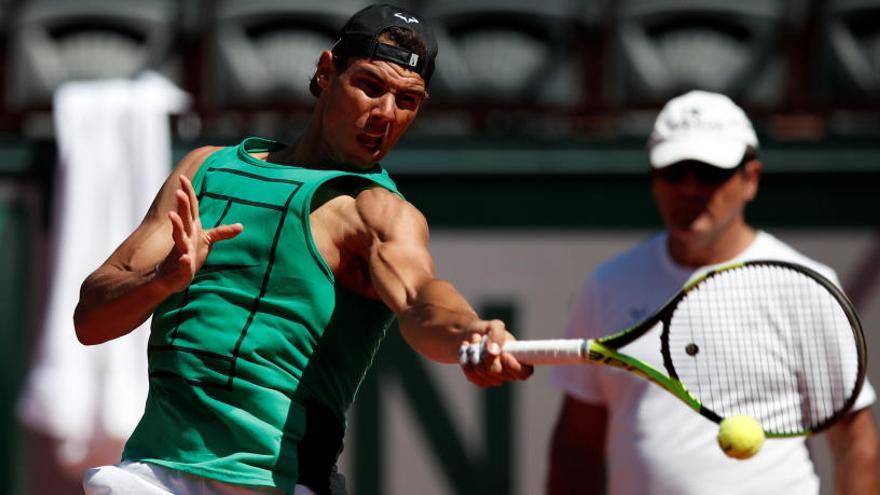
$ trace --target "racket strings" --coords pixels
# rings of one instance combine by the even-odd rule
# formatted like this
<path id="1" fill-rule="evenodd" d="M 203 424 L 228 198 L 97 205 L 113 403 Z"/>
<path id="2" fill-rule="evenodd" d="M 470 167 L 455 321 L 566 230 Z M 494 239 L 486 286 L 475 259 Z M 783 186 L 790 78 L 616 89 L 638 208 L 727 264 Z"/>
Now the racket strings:
<path id="1" fill-rule="evenodd" d="M 766 431 L 782 434 L 797 434 L 815 429 L 846 407 L 856 388 L 860 368 L 858 346 L 847 314 L 826 288 L 800 272 L 779 266 L 754 265 L 721 272 L 705 280 L 692 289 L 679 304 L 670 322 L 668 342 L 671 363 L 679 379 L 705 406 L 723 417 L 735 414 L 747 414 L 759 420 Z"/>

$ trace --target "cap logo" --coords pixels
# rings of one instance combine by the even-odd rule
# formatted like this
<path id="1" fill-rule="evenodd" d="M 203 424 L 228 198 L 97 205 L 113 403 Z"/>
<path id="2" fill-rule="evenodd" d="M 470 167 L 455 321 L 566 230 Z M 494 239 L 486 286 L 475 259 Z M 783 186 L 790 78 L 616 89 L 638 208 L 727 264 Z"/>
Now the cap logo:
<path id="1" fill-rule="evenodd" d="M 418 63 L 419 58 L 419 54 L 412 53 L 408 62 L 408 66 L 416 67 Z"/>
<path id="2" fill-rule="evenodd" d="M 720 130 L 724 128 L 725 122 L 717 120 L 704 118 L 700 109 L 695 107 L 691 107 L 683 110 L 678 116 L 668 116 L 666 120 L 666 124 L 670 130 L 694 130 L 698 129 L 707 130 Z"/>
<path id="3" fill-rule="evenodd" d="M 394 16 L 402 20 L 408 24 L 413 23 L 419 23 L 418 19 L 414 17 L 408 17 L 398 12 L 394 14 Z"/>

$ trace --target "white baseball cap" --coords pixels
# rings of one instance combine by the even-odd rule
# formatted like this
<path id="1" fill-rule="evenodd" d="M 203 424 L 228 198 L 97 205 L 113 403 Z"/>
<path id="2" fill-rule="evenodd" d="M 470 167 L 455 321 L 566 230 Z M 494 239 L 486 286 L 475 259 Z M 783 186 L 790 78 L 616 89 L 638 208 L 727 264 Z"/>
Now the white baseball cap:
<path id="1" fill-rule="evenodd" d="M 648 145 L 650 163 L 653 168 L 659 169 L 681 161 L 694 160 L 725 169 L 732 169 L 741 162 L 748 146 L 758 149 L 758 140 L 752 125 L 744 111 L 725 95 L 698 90 L 694 90 L 672 99 L 666 104 L 657 117 Z"/>

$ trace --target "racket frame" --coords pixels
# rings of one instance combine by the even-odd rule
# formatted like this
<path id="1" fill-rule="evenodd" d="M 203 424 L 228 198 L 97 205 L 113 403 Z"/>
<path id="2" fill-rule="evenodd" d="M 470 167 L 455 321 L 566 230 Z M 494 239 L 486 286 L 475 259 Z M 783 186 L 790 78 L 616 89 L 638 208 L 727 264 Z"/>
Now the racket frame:
<path id="1" fill-rule="evenodd" d="M 822 286 L 839 304 L 850 323 L 858 355 L 857 381 L 846 403 L 837 412 L 814 427 L 800 432 L 764 432 L 769 438 L 808 436 L 824 430 L 849 411 L 855 403 L 864 383 L 867 364 L 867 349 L 860 321 L 852 304 L 840 288 L 818 272 L 802 265 L 778 260 L 749 260 L 729 263 L 714 268 L 688 281 L 684 287 L 651 316 L 629 328 L 595 340 L 596 345 L 590 345 L 590 361 L 626 369 L 648 379 L 664 388 L 707 419 L 719 423 L 724 418 L 701 403 L 681 382 L 673 364 L 669 344 L 669 328 L 671 319 L 679 302 L 697 286 L 720 273 L 749 266 L 772 266 L 790 269 L 808 276 Z M 661 353 L 668 376 L 646 363 L 617 352 L 618 349 L 632 342 L 659 324 L 662 324 L 661 335 Z"/>
<path id="2" fill-rule="evenodd" d="M 849 411 L 855 403 L 864 383 L 867 364 L 866 344 L 860 321 L 852 304 L 840 288 L 816 271 L 798 264 L 773 260 L 750 260 L 730 263 L 716 267 L 689 280 L 684 287 L 652 315 L 630 327 L 615 333 L 596 339 L 581 340 L 577 360 L 585 361 L 620 368 L 643 377 L 664 388 L 692 409 L 713 422 L 719 423 L 724 418 L 701 403 L 680 380 L 673 364 L 669 347 L 669 330 L 670 322 L 679 302 L 701 283 L 723 272 L 748 266 L 772 266 L 790 269 L 806 275 L 817 282 L 836 299 L 850 323 L 858 356 L 857 380 L 853 390 L 842 408 L 814 427 L 800 432 L 783 432 L 765 431 L 766 437 L 777 438 L 807 436 L 824 430 Z M 638 359 L 617 351 L 655 328 L 658 324 L 662 325 L 660 337 L 663 364 L 668 374 Z M 505 352 L 511 344 L 511 351 L 516 355 L 517 344 L 537 341 L 520 341 L 505 345 Z"/>

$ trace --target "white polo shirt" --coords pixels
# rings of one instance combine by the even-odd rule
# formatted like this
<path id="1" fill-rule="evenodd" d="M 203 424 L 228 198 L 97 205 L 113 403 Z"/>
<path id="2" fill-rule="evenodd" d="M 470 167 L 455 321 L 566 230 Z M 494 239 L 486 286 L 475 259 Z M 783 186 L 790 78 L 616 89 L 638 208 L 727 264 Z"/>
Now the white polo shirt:
<path id="1" fill-rule="evenodd" d="M 686 495 L 693 494 L 734 495 L 775 494 L 805 495 L 818 493 L 819 484 L 803 438 L 766 441 L 759 454 L 746 461 L 738 461 L 725 456 L 716 444 L 717 425 L 696 413 L 660 387 L 624 371 L 606 366 L 558 366 L 551 371 L 551 382 L 580 401 L 604 405 L 608 410 L 606 461 L 608 495 Z M 698 269 L 677 265 L 668 254 L 666 234 L 660 234 L 602 264 L 590 275 L 576 300 L 565 334 L 566 338 L 597 338 L 631 326 L 659 309 Z M 759 232 L 755 241 L 734 260 L 771 259 L 798 263 L 816 270 L 838 284 L 833 270 L 802 255 L 768 233 Z M 649 334 L 622 348 L 622 352 L 656 365 L 661 370 L 659 333 Z M 854 409 L 866 408 L 876 400 L 872 386 L 866 382 Z"/>

